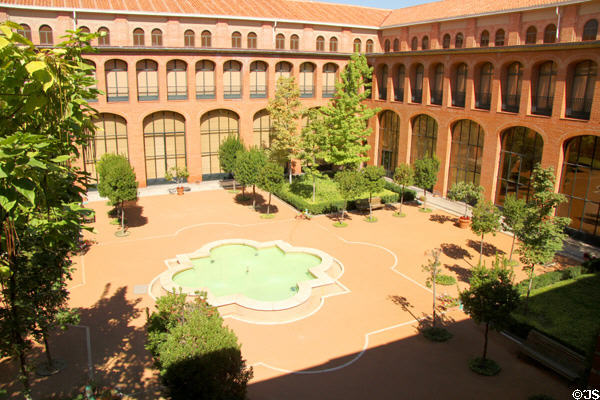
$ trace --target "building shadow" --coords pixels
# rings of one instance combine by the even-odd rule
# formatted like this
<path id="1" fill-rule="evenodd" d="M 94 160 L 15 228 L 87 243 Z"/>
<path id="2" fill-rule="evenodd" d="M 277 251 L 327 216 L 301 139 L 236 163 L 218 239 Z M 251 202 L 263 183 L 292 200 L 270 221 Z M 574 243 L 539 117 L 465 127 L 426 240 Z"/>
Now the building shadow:
<path id="1" fill-rule="evenodd" d="M 483 249 L 482 255 L 489 257 L 498 254 L 507 254 L 503 251 L 492 244 L 484 240 Z M 481 244 L 481 241 L 476 241 L 469 239 L 467 242 L 467 246 L 479 253 Z"/>

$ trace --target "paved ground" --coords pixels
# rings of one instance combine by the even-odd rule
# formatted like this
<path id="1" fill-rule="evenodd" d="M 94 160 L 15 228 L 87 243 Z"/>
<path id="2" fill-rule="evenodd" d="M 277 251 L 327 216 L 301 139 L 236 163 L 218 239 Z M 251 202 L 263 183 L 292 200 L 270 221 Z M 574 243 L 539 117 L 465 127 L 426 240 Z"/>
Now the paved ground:
<path id="1" fill-rule="evenodd" d="M 127 212 L 131 236 L 117 239 L 106 215 L 108 208 L 101 200 L 88 205 L 97 211 L 96 233 L 88 236 L 98 242 L 85 255 L 78 257 L 71 287 L 71 305 L 81 308 L 82 326 L 53 337 L 54 354 L 68 362 L 67 370 L 50 378 L 35 378 L 36 394 L 53 395 L 70 391 L 87 380 L 91 361 L 95 380 L 117 383 L 138 399 L 156 399 L 159 391 L 150 357 L 144 349 L 146 309 L 152 309 L 153 301 L 141 285 L 147 285 L 165 269 L 164 260 L 179 254 L 192 252 L 207 242 L 229 238 L 246 238 L 259 241 L 280 239 L 296 246 L 319 248 L 340 260 L 346 270 L 338 281 L 348 290 L 323 299 L 309 316 L 297 315 L 300 319 L 284 324 L 251 324 L 226 316 L 226 323 L 238 334 L 244 356 L 254 369 L 254 377 L 249 388 L 249 399 L 397 399 L 401 398 L 498 399 L 525 399 L 531 394 L 545 393 L 557 398 L 569 398 L 570 392 L 566 384 L 555 376 L 518 358 L 515 343 L 492 332 L 488 354 L 504 368 L 498 377 L 486 378 L 470 373 L 467 361 L 480 353 L 483 341 L 482 330 L 457 309 L 448 315 L 449 330 L 456 336 L 449 342 L 442 344 L 429 343 L 418 334 L 416 320 L 430 314 L 432 294 L 424 285 L 425 276 L 420 267 L 426 260 L 425 252 L 435 247 L 443 247 L 442 262 L 447 273 L 456 276 L 462 289 L 467 286 L 470 268 L 478 261 L 479 238 L 468 231 L 454 226 L 455 217 L 444 212 L 421 213 L 413 206 L 405 206 L 406 218 L 393 218 L 391 210 L 377 210 L 378 223 L 367 223 L 361 215 L 352 214 L 347 229 L 333 228 L 331 217 L 321 216 L 305 221 L 295 219 L 296 211 L 276 200 L 277 216 L 272 220 L 263 220 L 245 204 L 236 203 L 233 195 L 223 190 L 201 190 L 183 195 L 144 196 Z M 509 251 L 512 237 L 501 234 L 486 239 L 485 253 L 488 265 L 495 251 Z M 0 365 L 0 382 L 18 399 L 18 386 L 14 381 L 14 366 L 5 360 Z M 87 355 L 86 333 L 89 329 L 91 359 Z M 517 280 L 524 278 L 524 273 L 516 267 Z M 458 288 L 450 287 L 445 290 L 454 296 Z M 33 357 L 41 360 L 39 351 Z"/>

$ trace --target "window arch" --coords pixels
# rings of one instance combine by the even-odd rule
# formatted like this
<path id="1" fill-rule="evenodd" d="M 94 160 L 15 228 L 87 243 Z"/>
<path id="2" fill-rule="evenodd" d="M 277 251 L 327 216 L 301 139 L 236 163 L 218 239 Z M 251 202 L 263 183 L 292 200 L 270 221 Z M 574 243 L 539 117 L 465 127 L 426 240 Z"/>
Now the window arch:
<path id="1" fill-rule="evenodd" d="M 79 27 L 79 30 L 83 33 L 88 34 L 90 33 L 90 29 L 86 26 L 83 26 Z"/>
<path id="2" fill-rule="evenodd" d="M 95 131 L 83 149 L 84 170 L 89 173 L 93 179 L 97 180 L 97 175 L 96 164 L 104 154 L 119 154 L 128 158 L 127 123 L 125 119 L 119 115 L 107 113 L 102 113 L 92 120 L 95 126 Z"/>
<path id="3" fill-rule="evenodd" d="M 570 68 L 569 90 L 569 94 L 567 98 L 567 104 L 566 115 L 569 117 L 583 119 L 589 119 L 594 95 L 594 89 L 597 73 L 597 64 L 590 60 L 586 60 L 578 63 L 572 68 Z"/>
<path id="4" fill-rule="evenodd" d="M 316 51 L 324 51 L 325 40 L 323 36 L 318 36 L 316 40 Z"/>
<path id="5" fill-rule="evenodd" d="M 493 67 L 491 63 L 487 62 L 480 66 L 477 72 L 477 76 L 475 98 L 475 107 L 480 109 L 490 110 L 491 100 L 492 81 L 493 73 Z"/>
<path id="6" fill-rule="evenodd" d="M 300 91 L 300 98 L 310 98 L 314 96 L 314 74 L 315 68 L 314 64 L 307 62 L 300 65 L 299 85 Z"/>
<path id="7" fill-rule="evenodd" d="M 519 112 L 520 104 L 521 83 L 523 71 L 523 67 L 521 63 L 517 62 L 513 62 L 506 68 L 505 75 L 505 79 L 502 80 L 501 90 L 502 96 L 502 111 L 515 112 L 515 113 Z"/>
<path id="8" fill-rule="evenodd" d="M 240 32 L 233 32 L 231 38 L 232 48 L 241 48 L 242 46 L 242 36 Z"/>
<path id="9" fill-rule="evenodd" d="M 528 44 L 535 44 L 537 41 L 537 28 L 534 26 L 530 26 L 527 30 L 526 35 L 526 39 L 525 43 Z"/>
<path id="10" fill-rule="evenodd" d="M 337 78 L 338 65 L 332 63 L 328 63 L 323 66 L 322 93 L 322 98 L 330 98 L 334 96 L 335 92 L 335 85 Z"/>
<path id="11" fill-rule="evenodd" d="M 390 40 L 388 39 L 386 39 L 384 45 L 384 50 L 386 53 L 390 52 Z"/>
<path id="12" fill-rule="evenodd" d="M 395 52 L 399 51 L 399 39 L 395 38 L 397 39 L 394 39 L 393 46 L 393 51 Z"/>
<path id="13" fill-rule="evenodd" d="M 387 65 L 383 65 L 379 70 L 378 79 L 378 98 L 381 100 L 386 100 L 387 98 L 387 87 L 388 73 L 388 69 Z"/>
<path id="14" fill-rule="evenodd" d="M 329 47 L 329 51 L 332 52 L 337 52 L 338 50 L 338 40 L 336 37 L 332 37 L 331 39 L 330 37 Z"/>
<path id="15" fill-rule="evenodd" d="M 196 89 L 196 99 L 215 99 L 215 65 L 212 61 L 206 60 L 201 60 L 196 63 L 195 71 Z"/>
<path id="16" fill-rule="evenodd" d="M 180 114 L 169 111 L 160 111 L 149 115 L 143 121 L 144 146 L 145 152 L 146 176 L 146 181 L 148 185 L 165 182 L 165 173 L 171 168 L 176 167 L 182 168 L 186 166 L 185 125 L 185 118 Z"/>
<path id="17" fill-rule="evenodd" d="M 181 60 L 172 60 L 167 63 L 166 69 L 167 71 L 167 100 L 183 100 L 187 99 L 187 63 Z"/>
<path id="18" fill-rule="evenodd" d="M 284 61 L 283 61 L 276 63 L 275 70 L 275 81 L 278 82 L 279 78 L 282 77 L 288 78 L 291 76 L 292 68 L 292 64 L 288 62 Z"/>
<path id="19" fill-rule="evenodd" d="M 242 97 L 242 80 L 241 73 L 242 65 L 238 61 L 230 60 L 225 63 L 223 68 L 224 74 L 223 73 L 224 96 L 225 99 L 236 99 Z"/>
<path id="20" fill-rule="evenodd" d="M 184 33 L 184 46 L 187 47 L 195 47 L 195 34 L 193 30 L 186 30 Z"/>
<path id="21" fill-rule="evenodd" d="M 374 44 L 373 40 L 369 39 L 366 42 L 366 53 L 373 53 L 374 51 Z M 359 51 L 360 49 L 360 41 L 359 43 Z"/>
<path id="22" fill-rule="evenodd" d="M 531 193 L 530 179 L 534 166 L 541 161 L 543 146 L 543 141 L 540 135 L 532 129 L 520 126 L 516 126 L 505 130 L 501 136 L 502 145 L 498 173 L 498 180 L 495 203 L 499 205 L 503 204 L 506 196 L 510 194 L 523 199 L 528 200 Z"/>
<path id="23" fill-rule="evenodd" d="M 535 114 L 551 116 L 552 112 L 556 77 L 556 65 L 550 60 L 539 65 L 534 71 L 534 84 L 535 84 L 532 97 L 532 108 L 531 112 Z"/>
<path id="24" fill-rule="evenodd" d="M 39 29 L 40 45 L 53 45 L 53 33 L 52 28 L 51 28 L 47 25 L 42 25 Z"/>
<path id="25" fill-rule="evenodd" d="M 270 139 L 273 134 L 273 130 L 270 116 L 269 112 L 265 109 L 259 111 L 254 115 L 253 122 L 253 146 L 264 149 L 270 147 Z"/>
<path id="26" fill-rule="evenodd" d="M 247 47 L 250 49 L 256 49 L 257 47 L 257 37 L 256 33 L 252 32 L 250 32 L 247 37 Z"/>
<path id="27" fill-rule="evenodd" d="M 455 37 L 455 48 L 461 48 L 463 47 L 464 37 L 462 33 L 457 33 Z"/>
<path id="28" fill-rule="evenodd" d="M 422 64 L 418 64 L 412 68 L 411 79 L 411 101 L 414 103 L 421 103 L 422 101 L 423 80 L 424 74 L 424 68 Z"/>
<path id="29" fill-rule="evenodd" d="M 393 77 L 394 87 L 394 100 L 396 101 L 403 102 L 404 96 L 404 92 L 405 70 L 405 66 L 402 64 L 396 68 L 396 72 Z"/>
<path id="30" fill-rule="evenodd" d="M 212 37 L 211 32 L 210 32 L 206 30 L 201 33 L 201 47 L 204 48 L 210 48 L 212 45 L 211 40 L 212 42 Z"/>
<path id="31" fill-rule="evenodd" d="M 109 102 L 129 101 L 128 92 L 127 64 L 123 61 L 114 59 L 108 61 L 105 63 L 106 85 L 106 94 L 108 103 Z"/>
<path id="32" fill-rule="evenodd" d="M 452 105 L 458 107 L 465 107 L 466 91 L 466 85 L 468 69 L 467 65 L 464 63 L 462 63 L 456 66 L 452 84 Z"/>
<path id="33" fill-rule="evenodd" d="M 295 34 L 290 37 L 290 49 L 293 50 L 298 50 L 299 48 L 299 36 Z"/>
<path id="34" fill-rule="evenodd" d="M 596 19 L 592 19 L 588 21 L 587 21 L 584 26 L 582 36 L 582 40 L 585 41 L 596 40 L 597 36 L 598 28 L 598 22 Z"/>
<path id="35" fill-rule="evenodd" d="M 353 51 L 356 53 L 360 53 L 361 51 L 361 40 L 357 38 L 358 39 L 354 39 L 353 46 Z"/>
<path id="36" fill-rule="evenodd" d="M 444 68 L 444 64 L 438 63 L 433 70 L 433 76 L 431 80 L 430 91 L 430 104 L 440 105 L 442 104 L 443 96 L 443 90 Z"/>
<path id="37" fill-rule="evenodd" d="M 486 30 L 485 30 L 481 33 L 480 40 L 480 47 L 488 47 L 489 45 L 489 32 Z"/>
<path id="38" fill-rule="evenodd" d="M 144 30 L 140 28 L 136 28 L 133 32 L 133 45 L 136 46 L 145 46 L 145 35 Z"/>
<path id="39" fill-rule="evenodd" d="M 445 34 L 443 37 L 442 46 L 444 49 L 449 49 L 450 47 L 451 40 L 451 36 L 449 34 Z"/>
<path id="40" fill-rule="evenodd" d="M 544 43 L 555 43 L 557 38 L 557 30 L 556 25 L 552 24 L 548 24 L 550 25 L 547 25 L 544 31 Z"/>
<path id="41" fill-rule="evenodd" d="M 411 147 L 410 162 L 413 166 L 415 161 L 428 157 L 432 157 L 436 154 L 435 152 L 437 137 L 438 124 L 433 118 L 425 114 L 420 114 L 413 118 L 411 126 L 412 126 L 412 134 Z"/>
<path id="42" fill-rule="evenodd" d="M 222 142 L 229 136 L 239 137 L 239 117 L 235 112 L 223 109 L 206 112 L 201 118 L 201 124 L 200 128 L 201 138 L 202 160 L 202 174 L 203 180 L 207 180 L 224 177 L 224 174 L 220 167 L 219 156 L 219 148 Z"/>
<path id="43" fill-rule="evenodd" d="M 414 50 L 418 50 L 418 39 L 417 37 L 413 37 L 411 41 L 411 50 L 416 51 Z"/>
<path id="44" fill-rule="evenodd" d="M 498 29 L 496 32 L 495 36 L 495 40 L 494 44 L 497 48 L 498 47 L 504 46 L 505 42 L 505 31 L 502 29 Z"/>
<path id="45" fill-rule="evenodd" d="M 429 40 L 428 36 L 424 36 L 422 39 L 421 49 L 424 50 L 430 49 L 429 48 Z"/>
<path id="46" fill-rule="evenodd" d="M 153 29 L 151 33 L 151 43 L 153 47 L 159 47 L 163 45 L 162 35 L 162 31 L 159 29 Z"/>
<path id="47" fill-rule="evenodd" d="M 380 165 L 383 166 L 386 171 L 386 175 L 389 177 L 393 176 L 394 171 L 398 161 L 398 152 L 400 129 L 400 117 L 394 111 L 387 110 L 380 113 L 379 118 L 379 141 L 380 145 L 379 154 Z"/>
<path id="48" fill-rule="evenodd" d="M 450 159 L 450 166 L 448 178 L 448 186 L 450 187 L 454 184 L 460 182 L 472 183 L 477 186 L 480 182 L 481 166 L 484 141 L 484 132 L 481 126 L 472 120 L 463 119 L 458 121 L 452 125 L 452 139 Z"/>
<path id="49" fill-rule="evenodd" d="M 137 90 L 138 101 L 159 100 L 158 74 L 158 65 L 155 61 L 146 59 L 136 62 Z"/>
<path id="50" fill-rule="evenodd" d="M 276 49 L 280 49 L 281 50 L 285 49 L 285 36 L 282 34 L 278 34 L 277 33 L 275 42 L 276 46 Z"/>
<path id="51" fill-rule="evenodd" d="M 253 61 L 250 66 L 250 98 L 267 98 L 267 64 L 262 61 Z"/>
<path id="52" fill-rule="evenodd" d="M 26 38 L 27 40 L 32 41 L 32 34 L 30 26 L 26 24 L 20 24 L 21 27 L 22 28 L 17 30 L 17 33 Z"/>
<path id="53" fill-rule="evenodd" d="M 110 46 L 110 33 L 108 28 L 104 27 L 100 27 L 98 30 L 99 33 L 103 33 L 104 35 L 99 37 L 98 40 L 98 46 Z"/>

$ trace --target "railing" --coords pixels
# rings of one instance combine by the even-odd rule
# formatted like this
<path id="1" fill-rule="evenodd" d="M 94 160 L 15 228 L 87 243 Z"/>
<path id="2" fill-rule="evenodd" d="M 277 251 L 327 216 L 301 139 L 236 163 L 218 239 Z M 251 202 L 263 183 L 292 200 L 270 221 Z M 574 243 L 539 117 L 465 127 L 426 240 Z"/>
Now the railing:
<path id="1" fill-rule="evenodd" d="M 442 104 L 443 96 L 443 91 L 441 90 L 435 90 L 431 91 L 431 104 L 440 105 Z"/>
<path id="2" fill-rule="evenodd" d="M 167 86 L 167 99 L 170 100 L 185 100 L 188 98 L 187 93 L 187 87 L 185 86 Z"/>
<path id="3" fill-rule="evenodd" d="M 592 106 L 592 98 L 568 98 L 567 101 L 568 107 L 566 111 L 566 116 L 571 118 L 584 119 L 589 120 Z"/>
<path id="4" fill-rule="evenodd" d="M 483 109 L 488 110 L 490 109 L 491 101 L 491 93 L 487 92 L 477 92 L 475 96 L 476 101 L 475 102 L 475 107 L 479 109 Z"/>
<path id="5" fill-rule="evenodd" d="M 128 89 L 126 86 L 125 88 L 119 87 L 107 87 L 107 101 L 110 102 L 119 102 L 128 101 L 129 99 L 129 94 Z"/>
<path id="6" fill-rule="evenodd" d="M 242 90 L 241 86 L 226 86 L 228 85 L 224 86 L 224 98 L 227 99 L 237 99 L 242 97 Z"/>
<path id="7" fill-rule="evenodd" d="M 513 95 L 509 95 L 503 96 L 503 100 L 502 109 L 503 111 L 517 113 L 519 112 L 520 104 L 520 96 L 519 94 L 515 94 Z"/>
<path id="8" fill-rule="evenodd" d="M 314 97 L 314 86 L 310 85 L 312 86 L 301 86 L 300 89 L 300 97 L 303 98 L 309 98 Z"/>
<path id="9" fill-rule="evenodd" d="M 394 100 L 400 102 L 402 102 L 404 98 L 404 89 L 402 88 L 395 88 L 394 93 Z"/>
<path id="10" fill-rule="evenodd" d="M 251 85 L 250 88 L 250 97 L 253 98 L 266 98 L 267 96 L 267 86 L 265 85 Z"/>
<path id="11" fill-rule="evenodd" d="M 213 86 L 203 85 L 205 86 L 196 86 L 196 98 L 199 99 L 214 99 L 216 96 L 216 92 L 214 84 Z"/>
<path id="12" fill-rule="evenodd" d="M 335 93 L 335 86 L 324 86 L 322 90 L 322 97 L 325 98 L 330 98 L 334 97 Z"/>
<path id="13" fill-rule="evenodd" d="M 143 101 L 158 100 L 159 96 L 158 91 L 158 86 L 147 86 L 145 87 L 139 87 L 138 90 L 138 101 Z"/>
<path id="14" fill-rule="evenodd" d="M 452 96 L 452 106 L 459 107 L 465 107 L 466 92 L 454 92 Z"/>
<path id="15" fill-rule="evenodd" d="M 532 98 L 532 114 L 551 116 L 552 114 L 553 96 L 537 96 L 533 95 Z"/>
<path id="16" fill-rule="evenodd" d="M 412 92 L 411 101 L 414 103 L 421 103 L 422 101 L 422 89 L 413 89 Z"/>

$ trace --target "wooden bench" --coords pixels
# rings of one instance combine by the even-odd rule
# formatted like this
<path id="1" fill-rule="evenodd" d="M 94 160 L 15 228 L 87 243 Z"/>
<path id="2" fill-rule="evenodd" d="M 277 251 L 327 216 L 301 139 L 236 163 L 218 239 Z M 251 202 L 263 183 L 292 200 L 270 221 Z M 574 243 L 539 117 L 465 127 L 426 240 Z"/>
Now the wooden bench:
<path id="1" fill-rule="evenodd" d="M 520 353 L 542 364 L 568 379 L 573 381 L 581 377 L 584 373 L 586 369 L 586 363 L 584 357 L 552 339 L 535 330 L 531 330 L 528 335 L 527 340 L 521 344 Z"/>
<path id="2" fill-rule="evenodd" d="M 356 201 L 356 207 L 357 209 L 362 211 L 367 210 L 369 210 L 369 199 L 360 199 Z M 385 204 L 381 202 L 381 198 L 377 197 L 373 197 L 371 203 L 371 208 L 372 210 L 384 208 Z"/>

